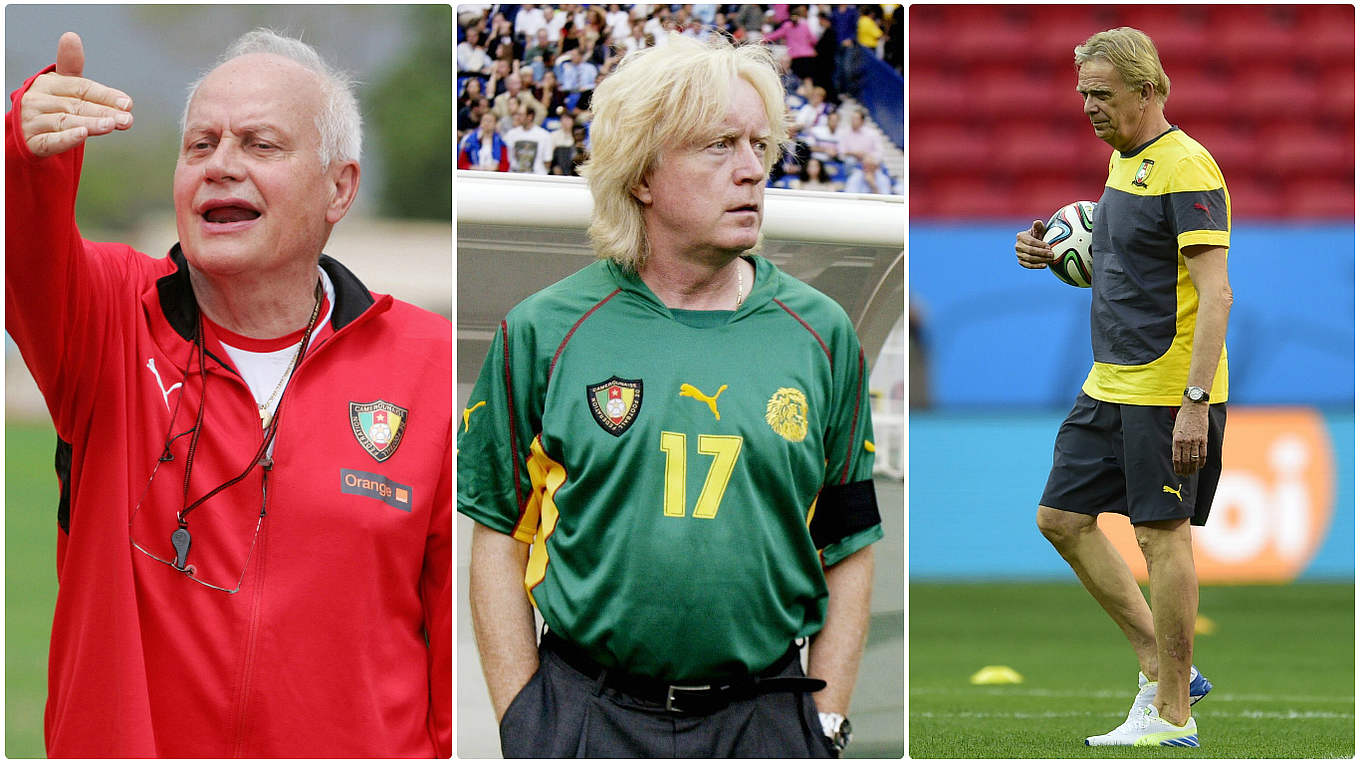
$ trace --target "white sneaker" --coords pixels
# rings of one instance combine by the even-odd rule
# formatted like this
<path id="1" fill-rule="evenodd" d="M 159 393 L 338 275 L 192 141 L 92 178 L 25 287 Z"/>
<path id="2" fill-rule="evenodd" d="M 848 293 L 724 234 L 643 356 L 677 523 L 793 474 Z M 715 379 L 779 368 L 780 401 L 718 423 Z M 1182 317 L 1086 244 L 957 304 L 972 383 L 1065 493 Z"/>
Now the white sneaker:
<path id="1" fill-rule="evenodd" d="M 1142 708 L 1152 705 L 1157 692 L 1157 682 L 1150 682 L 1141 670 L 1138 674 L 1138 692 L 1123 724 L 1107 734 L 1099 737 L 1089 737 L 1086 741 L 1087 745 L 1100 745 L 1109 743 L 1104 741 L 1093 741 L 1121 735 L 1143 714 Z"/>
<path id="2" fill-rule="evenodd" d="M 1193 717 L 1189 717 L 1184 726 L 1177 726 L 1160 717 L 1154 705 L 1137 703 L 1143 698 L 1145 692 L 1155 693 L 1155 683 L 1144 683 L 1135 702 L 1135 707 L 1125 722 L 1107 734 L 1085 738 L 1086 746 L 1159 746 L 1198 747 L 1197 727 Z"/>

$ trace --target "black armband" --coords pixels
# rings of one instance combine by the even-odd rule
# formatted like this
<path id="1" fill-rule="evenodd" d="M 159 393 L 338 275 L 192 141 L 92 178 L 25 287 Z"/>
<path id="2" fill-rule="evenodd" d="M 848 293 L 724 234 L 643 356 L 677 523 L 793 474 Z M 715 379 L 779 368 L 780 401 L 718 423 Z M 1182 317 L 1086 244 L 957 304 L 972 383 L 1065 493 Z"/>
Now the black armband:
<path id="1" fill-rule="evenodd" d="M 815 547 L 819 550 L 879 524 L 881 520 L 876 501 L 876 495 L 872 478 L 840 485 L 825 486 L 819 495 L 809 528 Z"/>

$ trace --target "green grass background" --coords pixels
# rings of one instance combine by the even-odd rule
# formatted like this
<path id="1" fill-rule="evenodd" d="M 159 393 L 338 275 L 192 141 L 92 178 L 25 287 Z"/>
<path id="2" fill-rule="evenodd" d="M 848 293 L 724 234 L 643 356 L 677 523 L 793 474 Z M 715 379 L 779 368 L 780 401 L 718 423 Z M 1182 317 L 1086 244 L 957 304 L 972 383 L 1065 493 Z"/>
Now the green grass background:
<path id="1" fill-rule="evenodd" d="M 1276 586 L 1205 587 L 1201 590 L 1200 613 L 1217 625 L 1213 634 L 1196 636 L 1194 662 L 1216 686 L 1193 710 L 1200 733 L 1200 749 L 1085 747 L 1084 737 L 1107 732 L 1123 721 L 1136 691 L 1137 662 L 1119 630 L 1077 582 L 1037 584 L 908 584 L 909 686 L 907 748 L 910 757 L 1007 757 L 1082 758 L 1131 757 L 1329 758 L 1355 756 L 1355 587 L 1353 583 L 1311 583 Z M 972 686 L 968 677 L 986 665 L 1008 665 L 1025 677 L 1022 685 Z"/>
<path id="2" fill-rule="evenodd" d="M 48 643 L 57 588 L 55 566 L 57 484 L 53 462 L 55 435 L 50 423 L 9 423 L 5 427 L 5 754 L 9 757 L 44 757 L 43 714 L 46 698 L 46 676 Z"/>

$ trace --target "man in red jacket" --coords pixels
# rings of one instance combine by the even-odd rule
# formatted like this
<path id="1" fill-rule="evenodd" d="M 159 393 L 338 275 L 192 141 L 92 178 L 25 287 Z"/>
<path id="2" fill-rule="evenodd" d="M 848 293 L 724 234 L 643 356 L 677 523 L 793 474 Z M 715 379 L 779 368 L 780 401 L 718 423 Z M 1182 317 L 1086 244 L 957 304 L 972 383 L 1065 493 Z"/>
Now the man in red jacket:
<path id="1" fill-rule="evenodd" d="M 16 91 L 6 125 L 6 325 L 43 393 L 58 435 L 58 594 L 51 645 L 45 743 L 50 756 L 233 756 L 426 757 L 451 755 L 451 327 L 447 320 L 366 288 L 350 271 L 321 253 L 332 228 L 349 210 L 359 183 L 360 120 L 350 82 L 299 41 L 257 29 L 236 42 L 190 95 L 173 185 L 179 242 L 160 260 L 123 245 L 82 240 L 73 215 L 85 140 L 133 126 L 130 97 L 84 77 L 80 37 L 68 32 L 59 42 L 56 63 Z"/>

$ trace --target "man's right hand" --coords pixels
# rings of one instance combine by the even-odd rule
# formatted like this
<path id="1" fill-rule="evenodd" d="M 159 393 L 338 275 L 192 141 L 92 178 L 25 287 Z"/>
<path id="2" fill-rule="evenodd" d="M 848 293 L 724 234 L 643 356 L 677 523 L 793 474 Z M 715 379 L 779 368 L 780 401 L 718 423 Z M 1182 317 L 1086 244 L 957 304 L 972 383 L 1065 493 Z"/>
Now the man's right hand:
<path id="1" fill-rule="evenodd" d="M 1017 240 L 1015 248 L 1018 262 L 1021 266 L 1030 269 L 1042 269 L 1054 260 L 1053 251 L 1042 239 L 1045 231 L 1045 225 L 1039 220 L 1035 220 L 1030 229 L 1020 231 L 1017 235 Z"/>
<path id="2" fill-rule="evenodd" d="M 55 71 L 37 77 L 21 99 L 20 121 L 23 139 L 33 156 L 45 157 L 62 153 L 82 144 L 88 137 L 130 128 L 133 122 L 131 97 L 122 92 L 82 77 L 84 62 L 83 46 L 80 37 L 72 32 L 67 32 L 59 39 Z"/>

